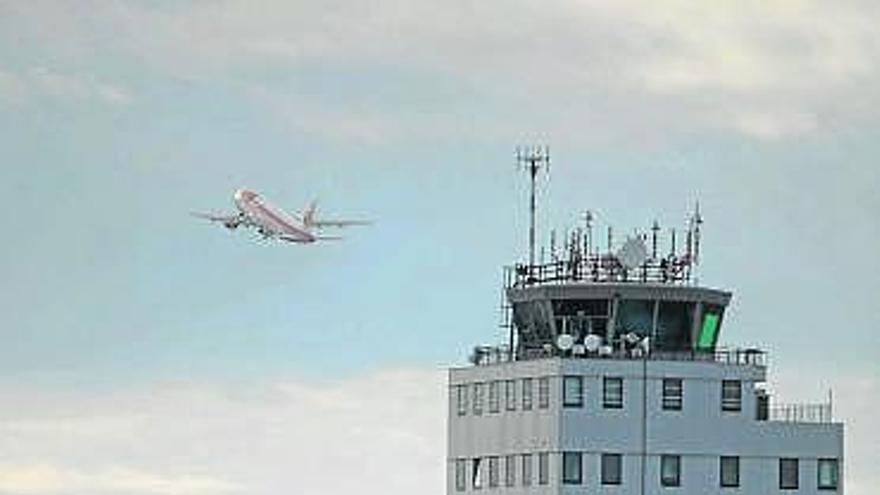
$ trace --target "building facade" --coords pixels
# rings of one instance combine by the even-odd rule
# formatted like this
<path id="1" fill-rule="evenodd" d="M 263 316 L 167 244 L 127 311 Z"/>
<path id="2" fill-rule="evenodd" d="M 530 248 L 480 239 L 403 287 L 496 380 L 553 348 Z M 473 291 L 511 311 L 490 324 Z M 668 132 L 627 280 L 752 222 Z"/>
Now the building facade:
<path id="1" fill-rule="evenodd" d="M 505 346 L 476 348 L 470 366 L 449 370 L 447 493 L 566 494 L 604 493 L 625 495 L 664 494 L 843 494 L 843 425 L 832 421 L 831 403 L 777 406 L 764 386 L 767 374 L 766 355 L 758 349 L 719 349 L 717 343 L 730 293 L 691 284 L 684 257 L 643 256 L 634 262 L 623 255 L 577 255 L 577 259 L 551 265 L 515 267 L 505 279 L 510 312 L 511 341 Z"/>

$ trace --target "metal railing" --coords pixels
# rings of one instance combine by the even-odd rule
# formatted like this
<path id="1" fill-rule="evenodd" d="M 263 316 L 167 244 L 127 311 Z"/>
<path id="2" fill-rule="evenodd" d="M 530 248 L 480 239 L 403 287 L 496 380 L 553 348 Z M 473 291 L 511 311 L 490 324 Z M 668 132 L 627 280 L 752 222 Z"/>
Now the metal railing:
<path id="1" fill-rule="evenodd" d="M 572 257 L 568 259 L 562 259 L 548 263 L 530 265 L 520 264 L 504 267 L 511 274 L 505 277 L 509 282 L 509 286 L 520 287 L 577 282 L 621 282 L 644 283 L 681 284 L 691 283 L 693 260 L 687 256 L 673 256 L 648 260 L 638 267 L 626 269 L 614 255 L 595 255 L 585 257 Z"/>
<path id="2" fill-rule="evenodd" d="M 766 367 L 767 363 L 767 355 L 764 351 L 752 348 L 742 349 L 717 349 L 713 351 L 685 350 L 676 351 L 656 350 L 645 352 L 641 349 L 613 349 L 609 352 L 587 352 L 579 353 L 571 351 L 561 351 L 554 346 L 548 345 L 543 347 L 519 349 L 517 353 L 511 353 L 509 346 L 480 346 L 475 348 L 469 360 L 475 365 L 491 365 L 505 362 L 559 357 L 577 359 L 649 360 L 654 361 L 687 361 L 710 362 L 731 365 L 740 365 Z"/>
<path id="3" fill-rule="evenodd" d="M 769 415 L 768 420 L 773 421 L 807 423 L 829 423 L 833 422 L 833 406 L 831 401 L 824 403 L 784 404 L 774 405 L 769 408 Z"/>

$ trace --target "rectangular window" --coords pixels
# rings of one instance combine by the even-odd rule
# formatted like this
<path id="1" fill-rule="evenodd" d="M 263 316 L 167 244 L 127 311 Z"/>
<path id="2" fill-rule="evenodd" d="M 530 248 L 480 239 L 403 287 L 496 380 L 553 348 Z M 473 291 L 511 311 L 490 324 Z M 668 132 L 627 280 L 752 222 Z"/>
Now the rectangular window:
<path id="1" fill-rule="evenodd" d="M 467 463 L 466 459 L 455 459 L 455 485 L 456 491 L 461 492 L 465 491 L 466 489 L 467 467 Z"/>
<path id="2" fill-rule="evenodd" d="M 839 480 L 839 465 L 837 459 L 818 459 L 818 470 L 817 474 L 818 478 L 818 489 L 823 490 L 835 490 L 838 488 Z"/>
<path id="3" fill-rule="evenodd" d="M 721 402 L 722 411 L 733 412 L 739 412 L 742 408 L 742 383 L 738 380 L 723 380 L 722 383 L 722 404 Z"/>
<path id="4" fill-rule="evenodd" d="M 577 485 L 582 484 L 582 454 L 579 452 L 563 452 L 562 473 L 562 483 L 569 485 L 575 484 Z"/>
<path id="5" fill-rule="evenodd" d="M 456 388 L 457 412 L 459 416 L 463 416 L 467 414 L 468 404 L 467 396 L 468 392 L 466 385 L 457 385 Z"/>
<path id="6" fill-rule="evenodd" d="M 472 469 L 471 473 L 472 481 L 472 489 L 477 490 L 483 488 L 484 484 L 484 472 L 483 474 L 484 466 L 483 459 L 479 458 L 474 458 L 472 461 Z"/>
<path id="7" fill-rule="evenodd" d="M 538 485 L 545 485 L 549 484 L 549 452 L 542 452 L 538 454 Z"/>
<path id="8" fill-rule="evenodd" d="M 563 407 L 575 407 L 579 408 L 583 406 L 583 376 L 563 376 Z"/>
<path id="9" fill-rule="evenodd" d="M 494 488 L 499 486 L 499 478 L 500 460 L 498 456 L 493 456 L 487 458 L 489 465 L 489 487 Z"/>
<path id="10" fill-rule="evenodd" d="M 550 400 L 550 390 L 549 377 L 541 377 L 538 381 L 538 407 L 541 409 L 545 409 L 549 408 Z"/>
<path id="11" fill-rule="evenodd" d="M 683 383 L 681 379 L 675 378 L 665 378 L 662 385 L 663 389 L 662 402 L 662 410 L 681 410 L 683 402 Z"/>
<path id="12" fill-rule="evenodd" d="M 532 410 L 532 392 L 533 382 L 532 378 L 524 378 L 522 381 L 522 410 Z"/>
<path id="13" fill-rule="evenodd" d="M 619 409 L 623 408 L 624 395 L 623 386 L 623 379 L 619 377 L 604 377 L 603 382 L 603 407 L 607 409 Z"/>
<path id="14" fill-rule="evenodd" d="M 740 461 L 739 457 L 733 456 L 722 456 L 720 459 L 720 487 L 740 487 Z"/>
<path id="15" fill-rule="evenodd" d="M 622 456 L 619 454 L 602 454 L 601 459 L 601 483 L 604 485 L 620 485 L 622 482 Z"/>
<path id="16" fill-rule="evenodd" d="M 681 457 L 677 455 L 662 455 L 661 458 L 660 481 L 662 486 L 667 487 L 678 487 L 681 483 Z"/>
<path id="17" fill-rule="evenodd" d="M 489 413 L 498 413 L 500 410 L 500 382 L 496 380 L 491 382 L 489 386 Z"/>
<path id="18" fill-rule="evenodd" d="M 516 382 L 513 380 L 506 380 L 505 383 L 505 394 L 506 410 L 511 411 L 515 411 L 517 403 L 516 390 Z"/>
<path id="19" fill-rule="evenodd" d="M 506 455 L 505 458 L 505 486 L 510 487 L 515 486 L 516 472 L 516 456 L 512 455 Z"/>
<path id="20" fill-rule="evenodd" d="M 522 471 L 521 469 L 522 486 L 531 486 L 532 482 L 533 463 L 532 454 L 523 454 L 521 458 Z"/>
<path id="21" fill-rule="evenodd" d="M 779 489 L 799 489 L 799 460 L 795 458 L 781 458 L 779 461 Z"/>
<path id="22" fill-rule="evenodd" d="M 474 383 L 473 386 L 473 415 L 482 415 L 483 407 L 483 391 L 484 383 Z"/>

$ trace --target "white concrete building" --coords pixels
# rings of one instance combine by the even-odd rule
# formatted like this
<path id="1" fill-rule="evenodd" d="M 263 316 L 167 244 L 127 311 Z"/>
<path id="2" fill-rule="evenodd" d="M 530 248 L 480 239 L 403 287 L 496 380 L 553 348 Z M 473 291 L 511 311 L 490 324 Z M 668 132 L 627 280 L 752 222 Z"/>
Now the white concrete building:
<path id="1" fill-rule="evenodd" d="M 725 350 L 715 348 L 730 293 L 696 286 L 690 282 L 691 256 L 657 258 L 656 254 L 625 266 L 620 255 L 593 254 L 547 265 L 510 269 L 506 289 L 512 317 L 509 345 L 476 348 L 471 366 L 450 369 L 447 474 L 447 493 L 549 494 L 682 495 L 729 494 L 843 494 L 843 425 L 832 421 L 830 404 L 776 406 L 763 386 L 767 374 L 765 353 L 755 349 Z"/>

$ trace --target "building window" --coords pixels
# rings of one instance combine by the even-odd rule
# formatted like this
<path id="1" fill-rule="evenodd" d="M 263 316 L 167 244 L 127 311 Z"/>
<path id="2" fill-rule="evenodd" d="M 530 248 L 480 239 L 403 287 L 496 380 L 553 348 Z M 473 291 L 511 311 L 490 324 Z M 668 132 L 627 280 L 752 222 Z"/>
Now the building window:
<path id="1" fill-rule="evenodd" d="M 517 402 L 516 393 L 516 382 L 513 380 L 506 380 L 505 383 L 505 394 L 506 410 L 511 411 L 515 411 Z"/>
<path id="2" fill-rule="evenodd" d="M 490 382 L 489 388 L 489 413 L 498 413 L 500 410 L 500 383 L 498 380 Z"/>
<path id="3" fill-rule="evenodd" d="M 781 458 L 779 461 L 779 489 L 799 489 L 799 460 L 795 458 Z"/>
<path id="4" fill-rule="evenodd" d="M 538 454 L 538 485 L 545 485 L 549 484 L 549 452 L 542 452 Z"/>
<path id="5" fill-rule="evenodd" d="M 563 452 L 562 479 L 563 484 L 582 484 L 582 454 L 579 452 Z"/>
<path id="6" fill-rule="evenodd" d="M 489 484 L 488 482 L 490 488 L 495 488 L 499 486 L 499 478 L 500 460 L 498 456 L 488 457 L 489 469 Z"/>
<path id="7" fill-rule="evenodd" d="M 739 412 L 742 408 L 742 386 L 740 380 L 722 380 L 722 411 L 733 412 Z"/>
<path id="8" fill-rule="evenodd" d="M 455 485 L 456 491 L 461 492 L 465 491 L 466 489 L 467 467 L 467 463 L 466 459 L 455 459 Z"/>
<path id="9" fill-rule="evenodd" d="M 720 487 L 740 487 L 740 461 L 739 457 L 731 456 L 722 456 L 720 459 Z"/>
<path id="10" fill-rule="evenodd" d="M 619 377 L 605 377 L 603 380 L 603 407 L 607 409 L 619 409 L 623 408 L 624 395 L 623 386 L 623 379 Z"/>
<path id="11" fill-rule="evenodd" d="M 482 415 L 483 407 L 483 393 L 484 383 L 474 383 L 473 386 L 473 415 Z"/>
<path id="12" fill-rule="evenodd" d="M 522 381 L 522 410 L 532 410 L 532 392 L 533 382 L 532 378 L 524 378 Z"/>
<path id="13" fill-rule="evenodd" d="M 541 409 L 545 409 L 549 408 L 550 400 L 550 392 L 549 377 L 541 377 L 538 381 L 538 407 Z"/>
<path id="14" fill-rule="evenodd" d="M 683 402 L 683 383 L 681 379 L 675 378 L 665 378 L 662 385 L 663 389 L 662 402 L 662 410 L 681 410 Z"/>
<path id="15" fill-rule="evenodd" d="M 515 486 L 516 472 L 516 468 L 515 464 L 516 456 L 512 455 L 507 455 L 505 458 L 505 486 L 510 487 Z"/>
<path id="16" fill-rule="evenodd" d="M 817 474 L 818 478 L 818 489 L 823 490 L 835 490 L 838 488 L 839 480 L 839 467 L 837 459 L 818 459 L 818 470 Z"/>
<path id="17" fill-rule="evenodd" d="M 522 471 L 521 469 L 522 486 L 531 486 L 532 482 L 533 462 L 531 454 L 523 454 L 521 457 L 521 461 Z"/>
<path id="18" fill-rule="evenodd" d="M 620 485 L 622 482 L 622 456 L 619 454 L 602 454 L 601 459 L 601 483 L 604 485 Z"/>
<path id="19" fill-rule="evenodd" d="M 484 472 L 483 474 L 484 464 L 482 458 L 474 458 L 472 461 L 472 469 L 471 473 L 472 481 L 472 488 L 476 490 L 483 488 L 484 484 Z"/>
<path id="20" fill-rule="evenodd" d="M 463 416 L 467 414 L 468 404 L 467 396 L 468 390 L 466 385 L 457 385 L 456 388 L 457 412 L 458 416 Z"/>
<path id="21" fill-rule="evenodd" d="M 676 487 L 680 486 L 681 470 L 681 457 L 677 455 L 662 455 L 661 458 L 660 481 L 662 486 L 667 487 Z"/>
<path id="22" fill-rule="evenodd" d="M 579 408 L 583 406 L 583 376 L 564 376 L 563 381 L 563 407 L 575 407 Z"/>

